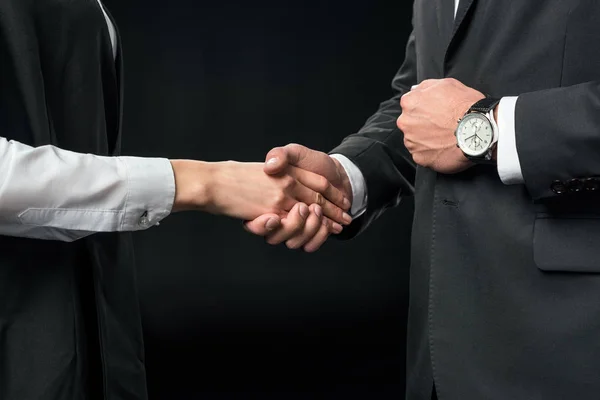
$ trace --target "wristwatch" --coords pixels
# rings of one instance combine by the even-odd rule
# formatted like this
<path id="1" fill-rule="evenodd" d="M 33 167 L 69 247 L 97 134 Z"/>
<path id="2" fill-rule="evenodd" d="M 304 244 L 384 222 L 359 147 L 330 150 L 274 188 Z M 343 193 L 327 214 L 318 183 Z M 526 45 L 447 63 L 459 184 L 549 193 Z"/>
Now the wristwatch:
<path id="1" fill-rule="evenodd" d="M 493 163 L 492 156 L 498 140 L 498 129 L 494 117 L 493 112 L 500 99 L 487 97 L 474 104 L 458 122 L 458 126 L 455 132 L 457 141 L 457 145 L 468 159 L 476 163 L 488 164 Z"/>

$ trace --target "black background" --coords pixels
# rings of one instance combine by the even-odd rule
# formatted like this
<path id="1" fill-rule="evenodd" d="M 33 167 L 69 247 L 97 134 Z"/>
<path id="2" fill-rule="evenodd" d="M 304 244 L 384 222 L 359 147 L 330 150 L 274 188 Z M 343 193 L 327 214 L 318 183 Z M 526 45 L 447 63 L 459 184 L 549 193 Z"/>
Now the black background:
<path id="1" fill-rule="evenodd" d="M 389 212 L 360 237 L 348 242 L 332 240 L 313 256 L 269 245 L 245 232 L 238 221 L 202 214 L 175 214 L 164 221 L 161 226 L 135 235 L 141 300 L 146 336 L 146 352 L 150 395 L 153 400 L 274 398 L 281 399 L 335 398 L 352 395 L 370 399 L 403 398 L 409 250 L 412 200 L 406 199 L 402 206 Z M 124 41 L 126 81 L 124 152 L 130 155 L 219 160 L 262 161 L 270 148 L 294 141 L 326 152 L 360 128 L 379 103 L 391 96 L 390 81 L 403 59 L 405 42 L 410 31 L 411 1 L 368 0 L 359 2 L 305 0 L 292 2 L 171 0 L 162 2 L 143 0 L 104 0 L 117 21 Z"/>

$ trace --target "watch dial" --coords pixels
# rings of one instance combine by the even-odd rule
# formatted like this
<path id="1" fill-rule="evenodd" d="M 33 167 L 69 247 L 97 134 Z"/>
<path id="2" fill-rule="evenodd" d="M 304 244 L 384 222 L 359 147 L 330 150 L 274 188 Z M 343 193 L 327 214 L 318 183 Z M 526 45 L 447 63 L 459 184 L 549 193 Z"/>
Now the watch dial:
<path id="1" fill-rule="evenodd" d="M 462 151 L 471 156 L 479 156 L 485 154 L 489 148 L 494 138 L 493 129 L 489 120 L 484 116 L 478 113 L 473 113 L 466 116 L 461 122 L 457 130 L 457 142 Z"/>

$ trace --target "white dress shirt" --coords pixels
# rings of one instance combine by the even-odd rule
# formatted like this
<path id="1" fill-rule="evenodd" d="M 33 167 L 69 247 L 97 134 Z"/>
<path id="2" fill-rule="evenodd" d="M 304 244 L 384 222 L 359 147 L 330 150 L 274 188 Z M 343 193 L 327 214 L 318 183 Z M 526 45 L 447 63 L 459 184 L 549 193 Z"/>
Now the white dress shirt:
<path id="1" fill-rule="evenodd" d="M 516 147 L 515 118 L 515 110 L 517 97 L 503 97 L 498 107 L 498 118 L 497 122 L 499 134 L 497 149 L 497 167 L 500 178 L 504 184 L 522 184 L 524 181 Z M 346 157 L 340 154 L 332 154 L 331 157 L 333 157 L 341 163 L 350 179 L 353 195 L 351 214 L 354 218 L 358 217 L 364 213 L 367 207 L 368 196 L 365 179 L 359 168 Z M 460 0 L 455 0 L 455 7 L 454 14 L 455 18 L 458 10 Z"/>
<path id="2" fill-rule="evenodd" d="M 72 152 L 48 145 L 35 148 L 0 137 L 0 217 L 0 235 L 24 237 L 50 240 L 73 241 L 97 232 L 144 230 L 157 224 L 171 212 L 175 194 L 174 174 L 169 160 L 161 158 L 117 157 L 106 157 Z M 117 48 L 116 31 L 100 3 L 106 19 L 115 57 Z"/>

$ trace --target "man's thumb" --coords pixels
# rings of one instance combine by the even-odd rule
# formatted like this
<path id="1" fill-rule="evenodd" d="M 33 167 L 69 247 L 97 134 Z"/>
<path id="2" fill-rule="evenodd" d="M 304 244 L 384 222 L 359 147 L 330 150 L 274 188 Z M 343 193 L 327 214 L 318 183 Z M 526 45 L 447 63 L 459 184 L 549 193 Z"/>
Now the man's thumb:
<path id="1" fill-rule="evenodd" d="M 284 147 L 280 147 L 272 149 L 267 155 L 265 165 L 264 167 L 264 171 L 266 174 L 273 175 L 283 172 L 288 165 L 288 161 L 287 152 Z"/>
<path id="2" fill-rule="evenodd" d="M 290 144 L 284 147 L 278 147 L 273 149 L 267 154 L 265 166 L 264 170 L 266 174 L 273 175 L 283 172 L 288 165 L 299 166 L 299 164 L 304 155 L 306 148 L 297 144 Z"/>

